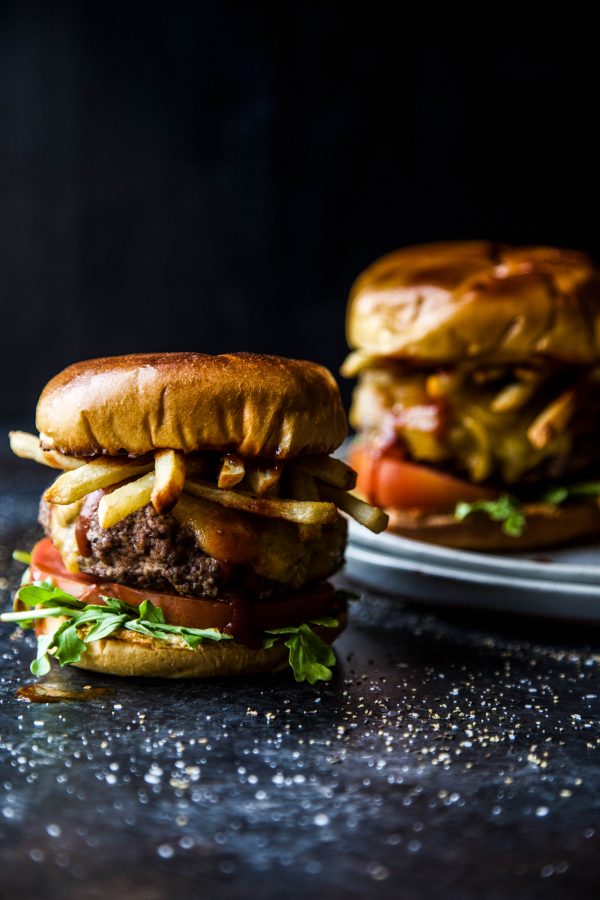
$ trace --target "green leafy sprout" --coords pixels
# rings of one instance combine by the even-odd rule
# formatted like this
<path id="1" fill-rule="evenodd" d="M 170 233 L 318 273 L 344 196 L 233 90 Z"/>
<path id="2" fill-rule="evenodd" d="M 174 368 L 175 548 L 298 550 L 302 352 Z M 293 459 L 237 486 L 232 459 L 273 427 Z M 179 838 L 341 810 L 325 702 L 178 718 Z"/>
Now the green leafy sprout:
<path id="1" fill-rule="evenodd" d="M 454 516 L 458 521 L 462 521 L 474 512 L 483 512 L 494 521 L 502 523 L 501 528 L 502 532 L 513 537 L 521 535 L 526 523 L 525 515 L 523 514 L 520 501 L 509 495 L 504 495 L 495 500 L 482 500 L 474 502 L 461 502 L 456 505 Z"/>
<path id="2" fill-rule="evenodd" d="M 512 537 L 517 537 L 521 535 L 526 525 L 526 517 L 523 511 L 523 502 L 510 494 L 505 494 L 494 500 L 481 500 L 473 502 L 460 502 L 455 506 L 454 517 L 460 522 L 473 513 L 481 511 L 494 521 L 502 523 L 501 530 L 506 534 Z M 544 491 L 534 502 L 559 505 L 572 498 L 596 497 L 600 496 L 600 482 L 589 482 L 568 486 L 561 486 L 553 487 Z"/>
<path id="3" fill-rule="evenodd" d="M 175 637 L 183 639 L 190 650 L 195 650 L 202 641 L 233 640 L 232 636 L 214 628 L 200 629 L 166 624 L 162 610 L 146 598 L 138 607 L 129 605 L 116 598 L 102 597 L 103 604 L 83 604 L 78 600 L 46 580 L 22 586 L 17 593 L 17 599 L 27 609 L 0 614 L 0 621 L 17 623 L 23 628 L 32 628 L 38 618 L 66 618 L 52 635 L 43 634 L 38 637 L 37 655 L 30 668 L 34 675 L 41 676 L 49 672 L 51 656 L 62 666 L 79 662 L 89 643 L 106 638 L 121 628 L 142 634 L 158 640 L 168 641 Z M 333 650 L 310 626 L 335 628 L 340 624 L 335 618 L 320 618 L 298 626 L 266 630 L 262 649 L 268 649 L 281 640 L 289 650 L 289 662 L 297 682 L 307 681 L 311 684 L 321 681 L 329 681 L 332 677 L 331 667 L 336 661 Z"/>

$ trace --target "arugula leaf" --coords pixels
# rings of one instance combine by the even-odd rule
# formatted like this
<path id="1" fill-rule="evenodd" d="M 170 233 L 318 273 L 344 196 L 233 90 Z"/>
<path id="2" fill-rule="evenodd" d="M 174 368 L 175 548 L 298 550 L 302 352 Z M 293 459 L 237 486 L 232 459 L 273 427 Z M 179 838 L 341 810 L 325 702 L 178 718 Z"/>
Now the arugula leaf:
<path id="1" fill-rule="evenodd" d="M 48 647 L 56 647 L 54 655 L 62 667 L 68 664 L 79 662 L 86 649 L 86 644 L 79 636 L 76 619 L 63 623 L 53 636 L 54 639 Z"/>
<path id="2" fill-rule="evenodd" d="M 140 604 L 139 611 L 139 619 L 154 624 L 164 624 L 165 620 L 163 612 L 160 608 L 155 606 L 148 598 Z"/>
<path id="3" fill-rule="evenodd" d="M 320 680 L 329 681 L 332 677 L 332 672 L 330 666 L 334 665 L 336 661 L 335 655 L 331 647 L 324 641 L 308 625 L 304 624 L 300 626 L 297 633 L 284 643 L 289 649 L 289 661 L 294 673 L 295 681 L 300 682 L 307 680 L 311 685 Z"/>
<path id="4" fill-rule="evenodd" d="M 522 504 L 518 499 L 510 495 L 506 494 L 494 500 L 483 500 L 472 502 L 460 502 L 455 506 L 454 516 L 458 521 L 462 521 L 474 512 L 484 512 L 491 520 L 503 523 L 501 529 L 507 535 L 516 537 L 521 535 L 526 523 L 526 518 L 522 511 Z"/>
<path id="5" fill-rule="evenodd" d="M 32 560 L 31 553 L 19 550 L 14 550 L 12 556 L 13 560 L 24 564 L 30 567 Z"/>
<path id="6" fill-rule="evenodd" d="M 17 622 L 23 627 L 32 627 L 36 619 L 51 618 L 65 618 L 53 635 L 41 635 L 38 639 L 37 658 L 31 663 L 31 671 L 37 675 L 46 674 L 50 668 L 50 658 L 54 657 L 62 666 L 79 662 L 89 643 L 108 637 L 118 629 L 123 628 L 161 640 L 167 641 L 173 636 L 181 637 L 190 650 L 195 650 L 203 640 L 219 641 L 234 640 L 232 636 L 214 628 L 202 629 L 166 624 L 162 610 L 147 599 L 138 607 L 131 606 L 116 598 L 103 597 L 104 604 L 84 604 L 47 581 L 23 586 L 17 593 L 18 602 L 28 608 L 0 615 L 0 621 Z M 337 628 L 339 621 L 331 617 L 321 617 L 300 625 L 266 630 L 263 648 L 269 648 L 286 637 L 285 645 L 289 650 L 289 660 L 297 681 L 308 681 L 311 685 L 320 680 L 327 681 L 333 676 L 330 668 L 335 662 L 335 656 L 330 646 L 309 626 Z"/>
<path id="7" fill-rule="evenodd" d="M 84 641 L 86 644 L 94 641 L 103 639 L 107 637 L 120 627 L 127 619 L 126 613 L 121 615 L 116 614 L 106 616 L 92 626 L 85 636 Z"/>
<path id="8" fill-rule="evenodd" d="M 526 518 L 522 508 L 522 502 L 516 497 L 506 494 L 496 499 L 488 501 L 460 502 L 455 506 L 454 517 L 460 522 L 473 512 L 479 511 L 486 514 L 494 521 L 502 522 L 502 530 L 505 534 L 516 537 L 521 535 L 526 523 Z M 558 506 L 571 498 L 582 497 L 600 497 L 600 482 L 588 482 L 567 486 L 558 486 L 547 489 L 536 498 L 532 498 L 532 502 L 553 504 Z"/>
<path id="9" fill-rule="evenodd" d="M 195 650 L 200 643 L 201 643 L 203 639 L 201 636 L 188 634 L 183 632 L 181 636 L 190 650 Z"/>
<path id="10" fill-rule="evenodd" d="M 309 621 L 313 624 L 323 627 L 328 627 L 333 628 L 339 626 L 339 621 L 332 617 L 321 617 L 317 618 L 314 618 Z"/>
<path id="11" fill-rule="evenodd" d="M 125 610 L 133 612 L 137 611 L 135 607 L 131 607 L 122 601 L 115 598 L 110 598 L 102 595 L 104 606 L 108 607 L 116 612 L 120 612 Z M 101 604 L 98 604 L 98 608 L 103 608 Z"/>
<path id="12" fill-rule="evenodd" d="M 569 490 L 564 487 L 553 487 L 544 492 L 540 497 L 539 500 L 544 503 L 548 503 L 554 505 L 559 505 L 567 499 L 569 495 Z"/>
<path id="13" fill-rule="evenodd" d="M 167 633 L 159 629 L 156 625 L 153 627 L 149 624 L 144 623 L 137 619 L 125 621 L 123 626 L 125 629 L 154 638 L 166 640 L 167 638 Z"/>
<path id="14" fill-rule="evenodd" d="M 35 660 L 31 662 L 30 669 L 33 675 L 40 676 L 47 674 L 50 670 L 50 661 L 48 655 L 48 649 L 53 639 L 53 635 L 43 634 L 37 638 L 37 656 Z"/>
<path id="15" fill-rule="evenodd" d="M 308 681 L 311 685 L 320 680 L 329 681 L 332 677 L 331 666 L 335 665 L 336 659 L 333 649 L 323 639 L 310 628 L 311 623 L 323 627 L 338 627 L 339 621 L 333 618 L 325 617 L 318 619 L 314 619 L 308 624 L 304 623 L 299 626 L 291 626 L 275 629 L 268 629 L 263 644 L 263 649 L 270 649 L 277 641 L 277 635 L 292 635 L 284 644 L 289 650 L 289 662 L 297 682 Z"/>
<path id="16" fill-rule="evenodd" d="M 18 600 L 28 607 L 39 606 L 45 603 L 51 603 L 55 605 L 59 603 L 63 606 L 69 606 L 75 609 L 81 609 L 81 602 L 72 596 L 55 587 L 49 582 L 41 582 L 36 584 L 26 585 L 20 588 L 17 593 Z"/>
<path id="17" fill-rule="evenodd" d="M 203 639 L 207 639 L 215 641 L 228 640 L 233 639 L 233 636 L 214 628 L 200 629 L 184 626 L 171 625 L 164 623 L 160 625 L 160 630 L 164 633 L 173 633 L 181 636 L 188 635 L 195 636 Z M 148 625 L 149 623 L 140 621 L 141 624 Z"/>
<path id="18" fill-rule="evenodd" d="M 166 624 L 162 610 L 147 599 L 138 607 L 131 606 L 116 598 L 103 598 L 104 604 L 84 604 L 47 581 L 23 586 L 17 593 L 17 599 L 28 609 L 1 614 L 0 621 L 16 621 L 23 627 L 32 627 L 36 619 L 65 617 L 66 619 L 52 636 L 42 635 L 38 640 L 38 656 L 31 666 L 34 674 L 45 674 L 49 669 L 51 655 L 62 665 L 79 661 L 88 643 L 105 638 L 121 627 L 161 640 L 169 640 L 172 635 L 181 637 L 190 649 L 194 649 L 204 640 L 220 641 L 233 639 L 231 635 L 220 632 L 216 629 L 198 629 Z M 84 625 L 88 631 L 79 632 Z"/>
<path id="19" fill-rule="evenodd" d="M 600 482 L 588 482 L 567 486 L 563 486 L 549 489 L 540 496 L 540 501 L 558 505 L 572 497 L 600 496 Z"/>

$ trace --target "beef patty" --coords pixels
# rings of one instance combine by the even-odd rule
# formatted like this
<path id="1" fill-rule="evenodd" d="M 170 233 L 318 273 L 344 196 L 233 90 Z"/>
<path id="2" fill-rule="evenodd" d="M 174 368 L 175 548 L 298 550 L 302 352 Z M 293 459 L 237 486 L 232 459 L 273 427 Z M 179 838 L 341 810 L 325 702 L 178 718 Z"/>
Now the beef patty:
<path id="1" fill-rule="evenodd" d="M 289 585 L 259 576 L 248 566 L 235 565 L 212 558 L 199 549 L 194 533 L 185 527 L 171 514 L 157 515 L 151 504 L 131 514 L 109 529 L 102 528 L 98 522 L 97 502 L 89 511 L 86 554 L 78 557 L 80 571 L 100 579 L 154 591 L 212 598 L 225 597 L 230 590 L 239 590 L 262 599 L 276 596 L 289 590 Z M 338 524 L 324 527 L 324 552 L 316 561 L 314 578 L 326 578 L 342 565 L 346 536 L 346 522 L 340 518 Z M 39 520 L 49 537 L 53 537 L 50 505 L 41 501 Z"/>

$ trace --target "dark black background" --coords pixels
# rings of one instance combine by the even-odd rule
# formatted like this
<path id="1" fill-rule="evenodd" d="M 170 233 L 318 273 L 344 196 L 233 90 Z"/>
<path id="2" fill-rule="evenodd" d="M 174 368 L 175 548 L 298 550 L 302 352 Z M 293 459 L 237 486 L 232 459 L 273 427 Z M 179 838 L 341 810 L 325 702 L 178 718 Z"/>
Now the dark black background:
<path id="1" fill-rule="evenodd" d="M 28 415 L 45 380 L 68 362 L 94 355 L 160 349 L 249 349 L 316 358 L 336 370 L 345 352 L 343 325 L 345 299 L 354 276 L 375 257 L 399 245 L 427 240 L 484 236 L 502 240 L 556 243 L 600 251 L 598 230 L 590 220 L 598 206 L 597 152 L 597 52 L 582 42 L 591 27 L 566 8 L 552 27 L 525 26 L 521 15 L 487 8 L 485 21 L 439 22 L 433 6 L 408 11 L 404 5 L 309 3 L 34 4 L 0 4 L 0 415 Z"/>

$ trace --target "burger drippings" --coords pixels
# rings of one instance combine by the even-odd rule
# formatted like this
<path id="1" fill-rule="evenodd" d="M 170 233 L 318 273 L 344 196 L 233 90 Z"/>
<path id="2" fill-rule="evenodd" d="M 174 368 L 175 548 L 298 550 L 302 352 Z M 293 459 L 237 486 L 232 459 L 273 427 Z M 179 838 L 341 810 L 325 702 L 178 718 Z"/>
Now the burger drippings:
<path id="1" fill-rule="evenodd" d="M 99 687 L 85 687 L 81 690 L 65 688 L 56 684 L 51 684 L 41 681 L 20 686 L 16 692 L 16 698 L 31 703 L 85 702 L 100 698 L 113 693 L 109 688 Z"/>
<path id="2" fill-rule="evenodd" d="M 252 604 L 242 591 L 230 590 L 227 594 L 231 609 L 231 620 L 226 626 L 224 631 L 246 646 L 252 649 L 260 649 L 262 645 L 262 636 L 253 623 Z"/>

